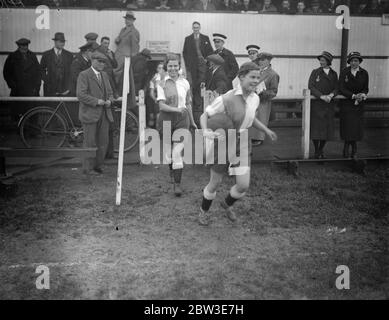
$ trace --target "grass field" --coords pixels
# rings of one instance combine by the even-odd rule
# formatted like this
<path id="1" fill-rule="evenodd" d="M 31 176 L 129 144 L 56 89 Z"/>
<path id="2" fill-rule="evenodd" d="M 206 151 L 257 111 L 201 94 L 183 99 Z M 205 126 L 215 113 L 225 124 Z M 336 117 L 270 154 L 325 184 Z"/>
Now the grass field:
<path id="1" fill-rule="evenodd" d="M 298 178 L 288 175 L 281 169 L 268 166 L 255 166 L 252 171 L 252 183 L 247 197 L 236 205 L 240 220 L 234 225 L 226 219 L 218 204 L 233 183 L 231 178 L 226 177 L 211 210 L 213 215 L 212 224 L 204 228 L 196 223 L 203 186 L 207 183 L 208 171 L 202 167 L 186 167 L 183 178 L 184 196 L 180 199 L 174 198 L 166 167 L 134 166 L 125 167 L 122 205 L 118 211 L 114 211 L 116 166 L 108 166 L 103 176 L 85 180 L 79 168 L 52 168 L 30 173 L 18 181 L 19 189 L 17 197 L 10 199 L 0 199 L 0 299 L 368 299 L 389 299 L 389 231 L 388 168 L 368 168 L 366 176 L 357 175 L 346 170 L 319 166 L 302 169 Z M 337 265 L 347 265 L 350 271 L 350 290 L 338 290 L 335 285 L 337 276 L 335 272 Z M 37 290 L 35 268 L 42 264 L 50 268 L 50 290 Z"/>

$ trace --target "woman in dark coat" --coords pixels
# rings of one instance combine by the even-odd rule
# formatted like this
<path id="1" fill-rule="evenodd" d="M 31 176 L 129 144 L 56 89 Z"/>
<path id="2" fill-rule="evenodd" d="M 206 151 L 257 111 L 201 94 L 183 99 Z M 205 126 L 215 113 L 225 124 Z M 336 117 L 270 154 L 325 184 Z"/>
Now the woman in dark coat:
<path id="1" fill-rule="evenodd" d="M 310 76 L 308 86 L 313 96 L 314 96 L 318 99 L 311 99 L 311 110 L 310 135 L 315 147 L 315 158 L 324 158 L 323 150 L 327 140 L 334 140 L 334 126 L 335 104 L 333 99 L 338 93 L 338 74 L 330 67 L 333 59 L 333 56 L 328 52 L 325 51 L 316 58 L 320 61 L 320 67 L 313 70 Z"/>
<path id="2" fill-rule="evenodd" d="M 352 146 L 351 157 L 355 157 L 357 152 L 357 141 L 361 141 L 363 137 L 364 131 L 363 115 L 364 109 L 364 102 L 367 98 L 367 94 L 369 90 L 369 76 L 367 71 L 359 66 L 363 59 L 359 52 L 352 52 L 348 55 L 347 62 L 350 66 L 343 69 L 340 75 L 340 93 L 346 97 L 346 100 L 341 101 L 340 108 L 340 137 L 344 141 L 343 157 L 348 158 L 349 156 L 349 147 Z"/>

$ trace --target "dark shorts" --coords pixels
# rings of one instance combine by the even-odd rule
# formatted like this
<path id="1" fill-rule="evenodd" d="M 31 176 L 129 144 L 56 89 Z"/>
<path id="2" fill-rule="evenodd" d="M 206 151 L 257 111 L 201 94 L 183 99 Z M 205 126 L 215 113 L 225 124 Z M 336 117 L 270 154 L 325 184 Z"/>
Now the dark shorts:
<path id="1" fill-rule="evenodd" d="M 174 113 L 161 111 L 159 114 L 157 122 L 157 129 L 160 135 L 162 136 L 163 132 L 163 122 L 165 122 L 169 121 L 171 124 L 171 133 L 173 134 L 174 131 L 178 129 L 189 129 L 190 125 L 189 113 L 187 109 L 185 109 L 185 112 L 181 113 Z"/>

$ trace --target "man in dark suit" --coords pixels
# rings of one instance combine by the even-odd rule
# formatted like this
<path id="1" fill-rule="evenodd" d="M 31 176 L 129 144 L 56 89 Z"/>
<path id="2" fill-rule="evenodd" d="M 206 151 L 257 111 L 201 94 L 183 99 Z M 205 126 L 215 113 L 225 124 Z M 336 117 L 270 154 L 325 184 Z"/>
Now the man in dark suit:
<path id="1" fill-rule="evenodd" d="M 201 27 L 199 22 L 193 22 L 192 26 L 193 34 L 185 38 L 183 53 L 188 79 L 191 85 L 193 98 L 193 102 L 194 110 L 199 111 L 203 109 L 201 107 L 202 103 L 200 87 L 200 84 L 205 82 L 205 77 L 207 68 L 205 58 L 214 52 L 208 36 L 204 35 L 199 32 Z"/>
<path id="2" fill-rule="evenodd" d="M 101 38 L 101 43 L 97 50 L 105 55 L 106 55 L 107 59 L 105 66 L 103 71 L 104 71 L 108 74 L 110 82 L 114 95 L 115 98 L 119 96 L 119 92 L 118 94 L 113 70 L 118 66 L 115 56 L 114 52 L 109 49 L 110 42 L 110 38 L 106 36 L 105 36 Z"/>
<path id="3" fill-rule="evenodd" d="M 83 164 L 83 172 L 86 174 L 102 174 L 102 166 L 107 152 L 109 124 L 113 122 L 113 117 L 111 107 L 114 99 L 112 89 L 110 85 L 108 75 L 103 71 L 104 65 L 107 60 L 106 56 L 98 51 L 92 53 L 91 58 L 91 67 L 85 70 L 80 73 L 77 82 L 77 96 L 80 102 L 79 107 L 79 118 L 83 126 L 84 134 L 83 147 L 97 147 L 97 153 L 92 165 L 89 159 L 84 159 Z"/>
<path id="4" fill-rule="evenodd" d="M 213 36 L 213 40 L 215 45 L 215 49 L 216 49 L 214 53 L 219 55 L 224 59 L 224 63 L 223 67 L 228 79 L 227 88 L 229 90 L 233 89 L 233 87 L 232 83 L 238 73 L 239 67 L 234 54 L 229 50 L 225 48 L 224 47 L 225 41 L 227 38 L 226 36 L 218 33 L 214 33 Z"/>
<path id="5" fill-rule="evenodd" d="M 91 43 L 87 43 L 80 47 L 80 52 L 76 54 L 70 68 L 69 87 L 71 96 L 76 96 L 76 90 L 77 80 L 80 73 L 86 69 L 90 68 L 91 64 L 91 55 L 93 51 L 97 49 L 98 45 Z"/>
<path id="6" fill-rule="evenodd" d="M 209 65 L 209 70 L 207 74 L 206 85 L 206 89 L 213 91 L 218 94 L 216 95 L 221 95 L 225 93 L 229 90 L 228 87 L 229 81 L 223 68 L 223 66 L 225 63 L 224 59 L 220 55 L 216 54 L 212 54 L 206 58 Z"/>
<path id="7" fill-rule="evenodd" d="M 65 95 L 69 94 L 70 90 L 69 86 L 70 70 L 73 59 L 73 54 L 70 52 L 64 49 L 65 43 L 65 37 L 63 33 L 57 32 L 52 40 L 54 41 L 54 48 L 51 49 L 43 53 L 40 64 L 42 71 L 42 78 L 44 82 L 44 96 L 48 96 Z"/>
<path id="8" fill-rule="evenodd" d="M 39 96 L 39 92 L 41 84 L 41 72 L 39 63 L 35 54 L 28 49 L 28 45 L 30 44 L 30 40 L 23 38 L 16 41 L 18 49 L 10 54 L 7 58 L 4 65 L 3 74 L 5 80 L 8 86 L 11 89 L 10 96 Z"/>

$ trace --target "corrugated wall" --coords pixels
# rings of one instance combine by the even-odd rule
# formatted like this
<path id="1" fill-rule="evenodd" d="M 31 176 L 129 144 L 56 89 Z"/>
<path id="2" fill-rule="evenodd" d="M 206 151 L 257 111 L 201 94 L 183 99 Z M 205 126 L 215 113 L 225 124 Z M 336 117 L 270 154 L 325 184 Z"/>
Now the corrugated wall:
<path id="1" fill-rule="evenodd" d="M 257 43 L 266 51 L 279 55 L 315 55 L 325 49 L 336 55 L 340 55 L 341 33 L 335 26 L 336 16 L 299 16 L 215 13 L 149 12 L 134 12 L 137 18 L 136 25 L 141 34 L 141 47 L 145 46 L 147 40 L 170 40 L 170 49 L 174 52 L 182 52 L 184 37 L 191 33 L 191 23 L 196 20 L 202 24 L 202 33 L 210 35 L 214 32 L 224 33 L 229 38 L 225 46 L 237 54 L 245 54 L 245 46 L 250 43 Z M 32 51 L 41 52 L 51 47 L 54 33 L 60 31 L 64 32 L 68 41 L 66 46 L 68 50 L 75 51 L 85 41 L 83 36 L 90 31 L 96 32 L 101 36 L 105 35 L 114 39 L 124 25 L 123 16 L 124 12 L 116 11 L 72 10 L 50 10 L 50 30 L 38 30 L 35 25 L 35 20 L 40 15 L 31 9 L 0 9 L 0 52 L 13 51 L 16 47 L 14 41 L 21 37 L 28 37 L 32 42 L 30 46 Z M 389 26 L 381 26 L 381 18 L 369 17 L 353 17 L 350 35 L 350 50 L 357 50 L 368 56 L 389 56 Z M 281 76 L 280 91 L 279 96 L 293 96 L 300 95 L 303 88 L 307 86 L 307 79 L 311 71 L 317 64 L 316 59 L 298 58 L 275 58 L 272 64 Z M 389 96 L 389 59 L 368 59 L 362 64 L 371 74 L 371 93 L 375 96 Z M 0 95 L 9 94 L 4 81 L 0 76 Z M 6 56 L 0 55 L 1 72 Z M 338 70 L 340 61 L 335 59 L 334 68 Z M 245 62 L 247 58 L 238 58 L 239 63 Z"/>

